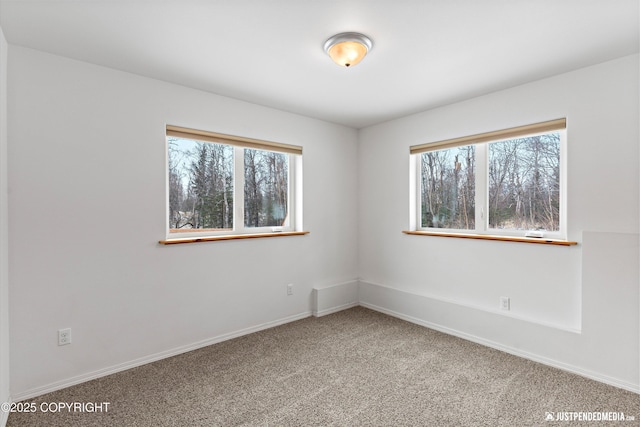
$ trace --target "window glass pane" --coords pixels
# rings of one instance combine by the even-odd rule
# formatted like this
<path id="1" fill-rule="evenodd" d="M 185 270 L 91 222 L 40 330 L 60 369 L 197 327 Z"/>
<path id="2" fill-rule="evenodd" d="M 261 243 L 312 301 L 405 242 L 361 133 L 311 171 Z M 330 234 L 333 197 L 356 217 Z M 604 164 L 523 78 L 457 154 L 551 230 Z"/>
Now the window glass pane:
<path id="1" fill-rule="evenodd" d="M 211 230 L 233 230 L 233 191 L 234 183 L 233 176 L 234 172 L 233 147 L 228 145 L 202 142 L 180 138 L 168 137 L 169 193 L 169 223 L 170 232 L 181 232 Z"/>
<path id="2" fill-rule="evenodd" d="M 560 154 L 560 134 L 555 132 L 536 136 L 506 140 L 489 144 L 489 227 L 496 229 L 536 230 L 559 231 Z"/>
<path id="3" fill-rule="evenodd" d="M 471 230 L 475 228 L 475 147 L 472 145 L 422 153 L 421 172 L 421 227 L 428 227 Z"/>
<path id="4" fill-rule="evenodd" d="M 245 178 L 244 199 L 244 223 L 246 227 L 284 226 L 288 224 L 288 162 L 289 156 L 286 154 L 260 150 L 244 149 Z"/>

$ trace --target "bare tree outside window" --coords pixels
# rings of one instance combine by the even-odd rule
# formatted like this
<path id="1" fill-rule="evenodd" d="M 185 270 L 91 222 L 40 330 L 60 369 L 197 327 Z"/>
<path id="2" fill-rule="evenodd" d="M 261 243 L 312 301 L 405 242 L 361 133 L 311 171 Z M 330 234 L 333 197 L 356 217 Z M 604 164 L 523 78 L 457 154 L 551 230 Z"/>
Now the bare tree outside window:
<path id="1" fill-rule="evenodd" d="M 284 226 L 288 218 L 288 155 L 269 151 L 245 149 L 244 153 L 245 175 L 244 202 L 245 208 L 244 215 L 245 227 Z"/>
<path id="2" fill-rule="evenodd" d="M 546 134 L 491 143 L 489 145 L 489 228 L 501 229 L 559 231 L 560 195 L 560 133 Z"/>
<path id="3" fill-rule="evenodd" d="M 422 227 L 428 227 L 454 229 L 474 229 L 475 225 L 475 147 L 472 145 L 422 153 L 421 188 L 422 210 L 421 221 Z"/>
<path id="4" fill-rule="evenodd" d="M 566 180 L 564 168 L 567 141 L 566 132 L 566 117 L 541 122 L 438 141 L 427 142 L 410 147 L 410 154 L 416 163 L 415 174 L 417 195 L 411 198 L 411 208 L 415 209 L 416 229 L 437 229 L 448 234 L 477 234 L 539 238 L 566 239 Z"/>

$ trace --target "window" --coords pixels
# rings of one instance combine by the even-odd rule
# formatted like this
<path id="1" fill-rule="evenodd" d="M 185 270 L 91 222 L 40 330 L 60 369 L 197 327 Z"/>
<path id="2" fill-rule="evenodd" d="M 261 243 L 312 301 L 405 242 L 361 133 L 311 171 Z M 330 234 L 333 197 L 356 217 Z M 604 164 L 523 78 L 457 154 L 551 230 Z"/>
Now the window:
<path id="1" fill-rule="evenodd" d="M 501 235 L 524 237 L 530 235 L 560 239 L 566 239 L 565 208 L 566 203 L 565 174 L 566 118 L 547 122 L 443 141 L 413 146 L 410 152 L 414 158 L 415 192 L 414 200 L 416 216 L 411 218 L 415 230 Z"/>
<path id="2" fill-rule="evenodd" d="M 218 134 L 167 125 L 168 193 L 168 238 L 203 236 L 234 235 L 294 231 L 300 228 L 299 195 L 295 192 L 300 190 L 302 147 Z"/>

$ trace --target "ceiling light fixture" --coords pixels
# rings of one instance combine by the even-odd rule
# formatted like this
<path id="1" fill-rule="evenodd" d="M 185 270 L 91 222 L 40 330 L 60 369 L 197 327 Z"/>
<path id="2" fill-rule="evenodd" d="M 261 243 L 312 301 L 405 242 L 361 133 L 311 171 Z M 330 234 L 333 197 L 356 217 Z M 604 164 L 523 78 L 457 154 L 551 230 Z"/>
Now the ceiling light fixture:
<path id="1" fill-rule="evenodd" d="M 331 58 L 335 63 L 341 66 L 348 67 L 358 64 L 371 49 L 373 45 L 371 39 L 362 34 L 353 32 L 345 32 L 333 36 L 326 41 L 324 45 L 324 50 Z"/>

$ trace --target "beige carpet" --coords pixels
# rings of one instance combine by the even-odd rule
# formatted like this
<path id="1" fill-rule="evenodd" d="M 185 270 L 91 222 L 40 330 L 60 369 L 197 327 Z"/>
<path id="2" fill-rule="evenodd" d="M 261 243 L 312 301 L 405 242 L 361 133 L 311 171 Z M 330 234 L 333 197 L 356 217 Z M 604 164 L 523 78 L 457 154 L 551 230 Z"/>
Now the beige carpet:
<path id="1" fill-rule="evenodd" d="M 7 426 L 392 426 L 500 426 L 637 425 L 639 421 L 598 422 L 572 421 L 546 421 L 547 416 L 560 417 L 562 412 L 620 412 L 640 420 L 640 395 L 519 358 L 359 307 L 320 318 L 309 318 L 218 344 L 45 395 L 27 402 L 39 408 L 52 402 L 82 403 L 109 402 L 108 412 L 70 412 L 65 409 L 56 413 L 10 414 Z"/>

